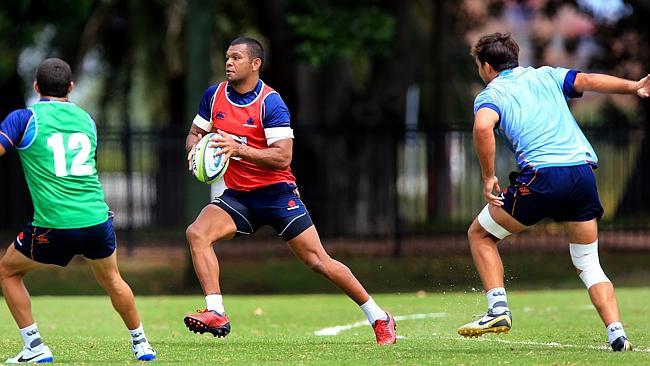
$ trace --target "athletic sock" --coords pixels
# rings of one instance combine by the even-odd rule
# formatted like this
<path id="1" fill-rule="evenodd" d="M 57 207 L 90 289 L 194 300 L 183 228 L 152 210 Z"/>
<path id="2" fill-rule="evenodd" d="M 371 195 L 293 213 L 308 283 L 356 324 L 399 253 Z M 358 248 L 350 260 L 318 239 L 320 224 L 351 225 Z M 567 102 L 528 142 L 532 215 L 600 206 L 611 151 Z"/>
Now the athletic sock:
<path id="1" fill-rule="evenodd" d="M 607 329 L 608 339 L 610 344 L 619 337 L 623 336 L 627 337 L 622 324 L 620 323 L 622 322 L 614 322 L 606 327 Z"/>
<path id="2" fill-rule="evenodd" d="M 212 294 L 205 297 L 207 310 L 211 310 L 215 311 L 221 315 L 223 315 L 225 312 L 222 295 L 218 294 Z"/>
<path id="3" fill-rule="evenodd" d="M 497 287 L 499 288 L 494 288 L 490 290 L 486 293 L 488 304 L 488 309 L 494 314 L 501 314 L 509 310 L 507 302 L 506 291 L 504 287 Z"/>
<path id="4" fill-rule="evenodd" d="M 361 310 L 363 311 L 372 326 L 378 320 L 388 320 L 388 316 L 386 312 L 379 307 L 371 297 L 370 297 L 368 301 L 360 306 Z"/>
<path id="5" fill-rule="evenodd" d="M 34 351 L 38 351 L 41 347 L 43 343 L 41 339 L 40 333 L 35 323 L 33 324 L 21 329 L 20 328 L 20 333 L 23 339 L 25 346 L 29 348 Z"/>
<path id="6" fill-rule="evenodd" d="M 140 323 L 139 327 L 133 330 L 129 330 L 129 331 L 131 335 L 133 345 L 135 345 L 146 342 L 148 341 L 144 332 L 142 323 Z"/>

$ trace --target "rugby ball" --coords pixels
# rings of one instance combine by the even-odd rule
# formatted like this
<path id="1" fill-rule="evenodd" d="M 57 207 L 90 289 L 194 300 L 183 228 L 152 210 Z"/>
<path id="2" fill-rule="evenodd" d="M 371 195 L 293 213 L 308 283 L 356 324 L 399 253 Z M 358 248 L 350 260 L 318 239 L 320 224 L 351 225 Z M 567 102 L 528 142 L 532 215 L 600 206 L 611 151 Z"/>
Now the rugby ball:
<path id="1" fill-rule="evenodd" d="M 222 155 L 215 155 L 222 149 L 218 147 L 209 147 L 210 139 L 219 134 L 213 133 L 209 133 L 201 138 L 201 140 L 197 143 L 194 154 L 192 158 L 192 171 L 197 180 L 203 183 L 211 184 L 222 178 L 226 171 L 228 166 L 229 160 Z"/>

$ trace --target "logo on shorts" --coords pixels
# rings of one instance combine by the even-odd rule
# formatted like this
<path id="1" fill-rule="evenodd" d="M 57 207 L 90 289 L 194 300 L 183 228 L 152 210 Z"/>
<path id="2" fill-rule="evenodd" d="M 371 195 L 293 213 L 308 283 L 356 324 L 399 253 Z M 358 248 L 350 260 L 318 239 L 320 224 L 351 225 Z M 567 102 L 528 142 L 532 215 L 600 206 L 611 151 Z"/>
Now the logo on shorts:
<path id="1" fill-rule="evenodd" d="M 287 210 L 292 210 L 296 209 L 300 207 L 294 200 L 289 200 L 288 202 L 288 206 Z"/>
<path id="2" fill-rule="evenodd" d="M 532 193 L 530 189 L 526 186 L 520 186 L 518 189 L 519 193 L 522 195 L 528 195 Z"/>
<path id="3" fill-rule="evenodd" d="M 50 242 L 48 238 L 46 236 L 49 232 L 50 230 L 47 231 L 47 232 L 40 235 L 36 235 L 35 238 L 38 244 L 49 244 Z"/>
<path id="4" fill-rule="evenodd" d="M 221 111 L 217 111 L 215 114 L 215 119 L 219 119 L 221 120 L 225 119 L 225 113 Z"/>

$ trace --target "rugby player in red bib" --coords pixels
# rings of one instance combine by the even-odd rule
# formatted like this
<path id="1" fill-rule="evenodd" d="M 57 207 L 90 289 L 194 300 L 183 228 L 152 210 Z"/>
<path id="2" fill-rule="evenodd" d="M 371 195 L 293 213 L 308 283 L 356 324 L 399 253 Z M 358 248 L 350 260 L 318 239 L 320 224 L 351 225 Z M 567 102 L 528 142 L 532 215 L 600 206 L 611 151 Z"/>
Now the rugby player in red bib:
<path id="1" fill-rule="evenodd" d="M 290 114 L 280 95 L 258 78 L 264 59 L 264 49 L 256 39 L 241 37 L 231 42 L 226 54 L 226 80 L 206 89 L 186 140 L 189 162 L 199 139 L 211 131 L 220 134 L 210 143 L 222 148 L 222 152 L 231 162 L 224 176 L 226 191 L 203 209 L 197 218 L 187 229 L 186 235 L 190 246 L 194 268 L 206 297 L 206 309 L 184 319 L 186 326 L 192 331 L 202 333 L 208 332 L 221 338 L 230 333 L 230 323 L 225 313 L 219 280 L 219 264 L 212 244 L 238 236 L 252 234 L 264 225 L 270 225 L 289 246 L 296 256 L 312 269 L 330 280 L 360 306 L 374 330 L 379 345 L 396 343 L 395 322 L 392 316 L 380 308 L 369 295 L 347 266 L 331 258 L 325 251 L 310 217 L 299 195 L 290 165 L 292 159 L 293 133 L 290 124 Z"/>

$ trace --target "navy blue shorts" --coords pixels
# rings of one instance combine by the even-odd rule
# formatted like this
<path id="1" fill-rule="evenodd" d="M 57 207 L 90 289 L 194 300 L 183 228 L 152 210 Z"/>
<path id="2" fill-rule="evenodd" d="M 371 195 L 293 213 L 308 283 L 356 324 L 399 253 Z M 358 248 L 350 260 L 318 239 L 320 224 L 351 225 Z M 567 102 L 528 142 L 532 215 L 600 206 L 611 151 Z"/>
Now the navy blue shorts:
<path id="1" fill-rule="evenodd" d="M 27 225 L 24 230 L 20 232 L 13 244 L 17 250 L 27 257 L 39 263 L 67 266 L 75 255 L 81 255 L 92 260 L 107 258 L 114 253 L 116 246 L 116 240 L 113 228 L 113 217 L 110 213 L 108 220 L 104 223 L 89 227 L 76 229 L 52 229 L 33 226 L 31 220 Z"/>
<path id="2" fill-rule="evenodd" d="M 588 221 L 595 218 L 600 220 L 604 213 L 597 191 L 596 181 L 592 166 L 588 164 L 574 166 L 556 167 L 546 167 L 535 170 L 527 167 L 518 173 L 512 172 L 510 178 L 510 185 L 504 193 L 504 203 L 503 208 L 522 224 L 529 226 L 534 224 L 545 218 L 550 218 L 557 222 L 574 221 Z"/>
<path id="3" fill-rule="evenodd" d="M 233 219 L 237 228 L 236 236 L 252 234 L 264 225 L 269 225 L 275 229 L 276 233 L 286 241 L 293 239 L 313 224 L 309 214 L 300 197 L 295 185 L 286 183 L 279 183 L 247 192 L 226 189 L 220 197 L 214 199 L 211 203 L 225 210 Z"/>

